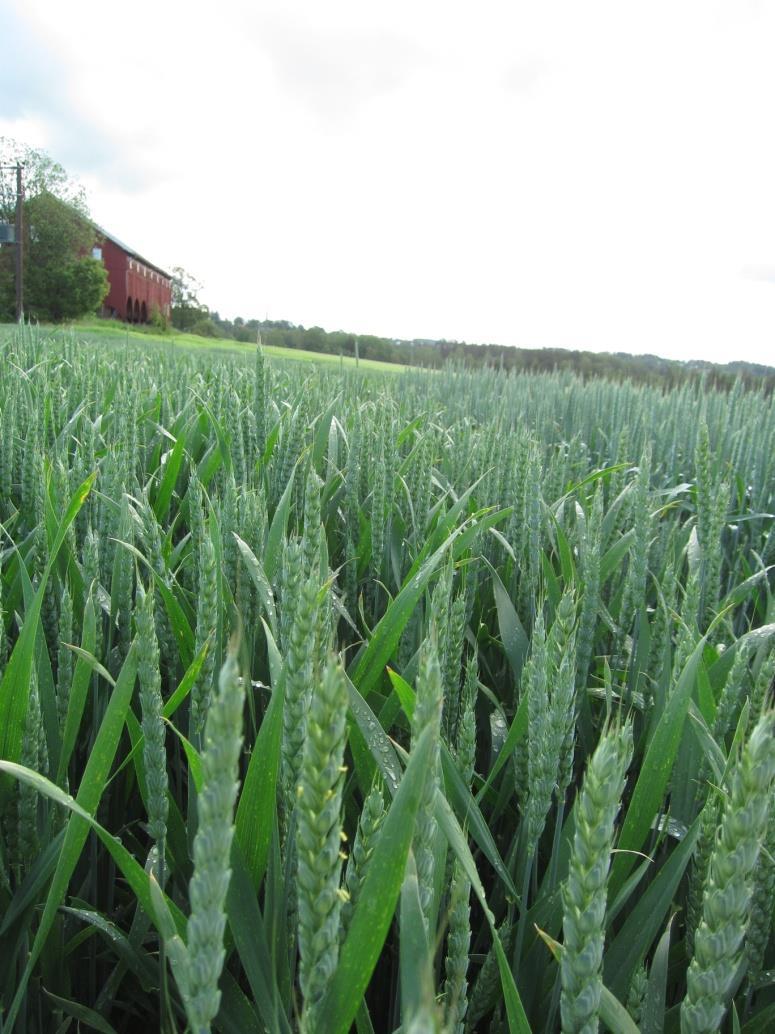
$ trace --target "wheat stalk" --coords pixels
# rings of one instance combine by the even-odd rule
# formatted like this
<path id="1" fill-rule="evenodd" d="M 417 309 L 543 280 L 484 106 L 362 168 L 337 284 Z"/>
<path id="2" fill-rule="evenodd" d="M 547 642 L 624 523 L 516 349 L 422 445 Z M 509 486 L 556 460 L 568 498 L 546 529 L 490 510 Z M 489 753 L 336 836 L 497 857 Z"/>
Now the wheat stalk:
<path id="1" fill-rule="evenodd" d="M 703 894 L 702 917 L 694 937 L 694 954 L 687 973 L 687 992 L 681 1006 L 681 1034 L 709 1034 L 719 1029 L 727 1008 L 727 996 L 733 981 L 740 950 L 746 931 L 756 865 L 761 845 L 766 833 L 771 791 L 775 774 L 775 720 L 770 712 L 757 723 L 732 773 L 723 815 L 709 863 Z"/>
<path id="2" fill-rule="evenodd" d="M 561 964 L 561 1013 L 563 1034 L 593 1034 L 597 1031 L 602 985 L 602 968 L 608 876 L 613 844 L 614 824 L 619 808 L 627 769 L 632 752 L 632 726 L 626 725 L 604 734 L 588 763 L 576 809 L 576 825 L 567 879 L 563 887 L 563 926 L 564 948 Z"/>
<path id="3" fill-rule="evenodd" d="M 313 691 L 307 719 L 298 790 L 296 840 L 297 850 L 297 880 L 299 965 L 299 981 L 303 996 L 302 1031 L 316 1031 L 316 1010 L 336 968 L 339 942 L 339 922 L 343 896 L 340 888 L 342 831 L 341 810 L 344 775 L 343 759 L 346 735 L 347 690 L 343 673 L 337 662 L 331 660 Z"/>

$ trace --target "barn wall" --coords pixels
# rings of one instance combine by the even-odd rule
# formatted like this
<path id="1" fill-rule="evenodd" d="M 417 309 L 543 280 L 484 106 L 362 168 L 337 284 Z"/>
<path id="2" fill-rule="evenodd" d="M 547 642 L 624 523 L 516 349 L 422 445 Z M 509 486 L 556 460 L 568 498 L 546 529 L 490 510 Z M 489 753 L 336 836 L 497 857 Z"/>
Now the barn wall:
<path id="1" fill-rule="evenodd" d="M 108 274 L 109 282 L 109 292 L 103 304 L 103 309 L 106 315 L 113 315 L 121 319 L 127 319 L 126 304 L 128 294 L 126 281 L 127 259 L 126 253 L 111 241 L 107 239 L 102 242 L 102 259 Z"/>
<path id="2" fill-rule="evenodd" d="M 146 306 L 146 318 L 149 320 L 155 308 L 159 309 L 165 316 L 169 317 L 171 304 L 171 285 L 169 280 L 137 259 L 129 257 L 128 261 L 127 282 L 127 294 Z"/>
<path id="3" fill-rule="evenodd" d="M 155 309 L 160 310 L 168 319 L 171 314 L 171 283 L 169 279 L 137 258 L 129 254 L 107 237 L 102 243 L 102 259 L 108 273 L 109 291 L 103 306 L 104 313 L 124 320 L 137 321 L 150 320 Z M 128 313 L 127 306 L 131 298 L 133 311 Z"/>

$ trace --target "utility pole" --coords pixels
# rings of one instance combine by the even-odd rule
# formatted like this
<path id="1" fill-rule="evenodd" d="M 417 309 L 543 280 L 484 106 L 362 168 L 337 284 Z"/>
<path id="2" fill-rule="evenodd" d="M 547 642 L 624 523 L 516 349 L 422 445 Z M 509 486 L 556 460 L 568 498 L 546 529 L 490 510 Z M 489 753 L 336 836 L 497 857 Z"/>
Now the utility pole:
<path id="1" fill-rule="evenodd" d="M 24 232 L 23 211 L 24 195 L 23 172 L 23 166 L 20 162 L 13 165 L 0 165 L 0 170 L 10 170 L 16 173 L 16 188 L 15 221 L 13 233 L 13 241 L 8 240 L 15 248 L 15 281 L 16 303 L 16 318 L 18 323 L 23 320 L 24 304 L 23 278 L 24 274 Z M 6 229 L 10 229 L 10 224 L 3 224 Z"/>
<path id="2" fill-rule="evenodd" d="M 23 212 L 24 188 L 23 181 L 23 167 L 20 162 L 16 167 L 16 202 L 15 225 L 16 247 L 15 257 L 16 316 L 17 322 L 22 322 L 24 310 L 23 271 L 24 269 L 23 262 L 24 241 Z"/>

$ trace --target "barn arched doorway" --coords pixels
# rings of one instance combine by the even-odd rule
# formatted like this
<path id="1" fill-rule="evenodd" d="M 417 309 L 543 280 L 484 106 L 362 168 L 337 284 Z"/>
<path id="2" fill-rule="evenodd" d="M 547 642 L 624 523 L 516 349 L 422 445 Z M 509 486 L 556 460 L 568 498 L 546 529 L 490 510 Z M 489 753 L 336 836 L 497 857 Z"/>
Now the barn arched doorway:
<path id="1" fill-rule="evenodd" d="M 141 310 L 140 321 L 145 325 L 148 321 L 147 308 L 145 300 L 141 304 Z"/>
<path id="2" fill-rule="evenodd" d="M 135 298 L 134 303 L 134 321 L 135 323 L 139 322 L 140 318 L 140 307 L 138 299 Z"/>
<path id="3" fill-rule="evenodd" d="M 130 295 L 127 300 L 126 313 L 126 319 L 129 323 L 133 321 L 134 312 L 133 305 L 133 300 Z"/>

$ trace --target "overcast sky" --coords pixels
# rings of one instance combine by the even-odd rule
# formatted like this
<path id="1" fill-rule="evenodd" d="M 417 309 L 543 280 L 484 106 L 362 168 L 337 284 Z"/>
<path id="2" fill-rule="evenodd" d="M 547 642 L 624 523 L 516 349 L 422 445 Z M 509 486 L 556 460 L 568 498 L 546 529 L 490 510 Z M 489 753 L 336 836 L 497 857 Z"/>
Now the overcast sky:
<path id="1" fill-rule="evenodd" d="M 301 324 L 402 337 L 443 337 L 504 344 L 649 352 L 681 358 L 775 360 L 775 0 L 549 0 L 525 2 L 306 2 L 135 0 L 129 5 L 93 0 L 5 0 L 0 10 L 0 133 L 44 147 L 86 186 L 94 219 L 161 266 L 182 265 L 204 282 L 203 300 L 226 316 L 285 318 Z"/>

